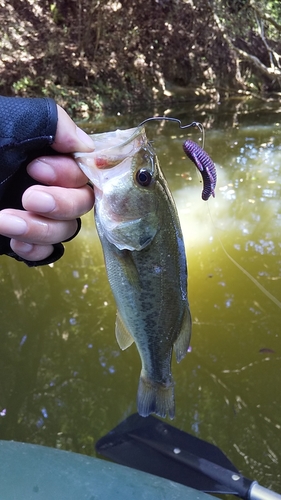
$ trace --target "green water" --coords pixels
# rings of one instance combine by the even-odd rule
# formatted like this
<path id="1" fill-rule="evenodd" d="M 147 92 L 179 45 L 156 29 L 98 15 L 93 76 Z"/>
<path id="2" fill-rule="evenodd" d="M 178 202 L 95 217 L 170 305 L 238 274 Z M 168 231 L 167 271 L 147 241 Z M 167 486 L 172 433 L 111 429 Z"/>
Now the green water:
<path id="1" fill-rule="evenodd" d="M 188 111 L 174 110 L 172 115 L 181 118 L 186 123 L 194 120 L 203 121 L 207 129 L 205 148 L 217 165 L 218 183 L 215 198 L 206 203 L 201 200 L 202 184 L 194 166 L 183 154 L 182 143 L 186 136 L 199 141 L 200 133 L 193 129 L 184 134 L 175 124 L 154 123 L 147 126 L 147 134 L 153 143 L 177 204 L 185 239 L 189 270 L 189 296 L 193 321 L 191 351 L 179 365 L 173 360 L 173 372 L 176 384 L 176 416 L 173 425 L 219 446 L 243 474 L 281 493 L 281 368 L 280 307 L 241 271 L 228 256 L 233 259 L 280 302 L 281 234 L 280 171 L 281 149 L 281 110 L 275 105 L 233 103 L 212 108 L 196 107 Z M 0 438 L 36 443 L 93 455 L 96 440 L 136 410 L 136 394 L 141 363 L 135 345 L 121 353 L 114 337 L 115 306 L 106 277 L 100 245 L 91 213 L 83 218 L 83 229 L 77 238 L 66 245 L 65 257 L 52 266 L 31 269 L 6 257 L 0 257 L 0 274 L 1 325 L 0 334 Z M 139 116 L 110 116 L 97 123 L 93 121 L 82 124 L 88 132 L 98 132 L 134 126 L 154 112 L 150 111 Z"/>

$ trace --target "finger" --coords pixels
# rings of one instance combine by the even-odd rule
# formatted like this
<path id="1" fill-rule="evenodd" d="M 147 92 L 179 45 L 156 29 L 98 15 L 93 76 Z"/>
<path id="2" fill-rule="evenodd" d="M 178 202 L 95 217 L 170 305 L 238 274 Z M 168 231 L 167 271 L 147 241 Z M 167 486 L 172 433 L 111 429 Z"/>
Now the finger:
<path id="1" fill-rule="evenodd" d="M 36 159 L 29 164 L 27 168 L 27 171 L 30 176 L 39 182 L 49 185 L 67 187 L 80 187 L 86 184 L 88 180 L 85 175 L 77 165 L 75 161 L 70 156 L 59 156 L 41 157 Z"/>
<path id="2" fill-rule="evenodd" d="M 9 209 L 5 209 L 0 212 L 0 234 L 13 239 L 27 243 L 39 245 L 45 245 L 57 243 L 70 239 L 75 233 L 78 227 L 76 219 L 67 221 L 56 220 L 52 220 L 33 213 L 19 210 Z"/>
<path id="3" fill-rule="evenodd" d="M 94 144 L 91 138 L 81 129 L 76 125 L 65 111 L 59 106 L 57 106 L 58 110 L 58 120 L 57 129 L 54 142 L 52 145 L 52 148 L 59 152 L 68 153 L 79 151 L 94 151 Z"/>
<path id="4" fill-rule="evenodd" d="M 41 214 L 49 218 L 59 220 L 69 220 L 78 218 L 90 211 L 93 206 L 94 200 L 94 195 L 93 191 L 89 186 L 85 186 L 78 189 L 67 188 L 63 188 L 55 186 L 42 186 L 36 185 L 27 189 L 24 193 L 22 199 L 22 203 L 25 210 L 39 214 Z"/>
<path id="5" fill-rule="evenodd" d="M 18 255 L 22 258 L 29 261 L 42 261 L 48 257 L 52 254 L 54 249 L 53 245 L 36 245 L 27 243 L 13 239 L 11 239 L 10 244 L 12 250 Z"/>

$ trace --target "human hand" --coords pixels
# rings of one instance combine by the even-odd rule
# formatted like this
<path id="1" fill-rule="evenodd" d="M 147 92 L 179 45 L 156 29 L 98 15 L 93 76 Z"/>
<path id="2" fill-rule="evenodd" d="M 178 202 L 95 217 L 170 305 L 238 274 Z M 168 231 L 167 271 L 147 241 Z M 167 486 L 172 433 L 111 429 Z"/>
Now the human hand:
<path id="1" fill-rule="evenodd" d="M 64 241 L 71 238 L 77 230 L 77 218 L 89 211 L 94 205 L 94 192 L 87 184 L 88 179 L 79 168 L 74 160 L 69 156 L 64 156 L 48 156 L 39 158 L 31 162 L 27 168 L 28 174 L 37 181 L 47 185 L 35 185 L 28 188 L 24 193 L 22 199 L 22 204 L 25 210 L 5 209 L 0 212 L 0 234 L 11 238 L 10 245 L 13 251 L 22 258 L 29 261 L 39 261 L 45 259 L 53 253 L 53 244 Z M 63 109 L 58 106 L 58 122 L 55 140 L 51 147 L 56 151 L 65 154 L 77 151 L 90 151 L 94 149 L 91 139 L 79 128 L 75 124 Z"/>

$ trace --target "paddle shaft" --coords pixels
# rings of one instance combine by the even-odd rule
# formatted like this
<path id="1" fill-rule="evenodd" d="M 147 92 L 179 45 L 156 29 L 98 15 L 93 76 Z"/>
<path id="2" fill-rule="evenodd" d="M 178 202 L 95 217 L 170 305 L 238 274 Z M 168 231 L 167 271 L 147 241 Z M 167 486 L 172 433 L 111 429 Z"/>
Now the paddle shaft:
<path id="1" fill-rule="evenodd" d="M 244 477 L 239 473 L 231 471 L 204 458 L 199 457 L 180 448 L 157 442 L 154 442 L 136 434 L 130 431 L 129 436 L 136 440 L 148 445 L 148 446 L 165 455 L 205 475 L 223 485 L 244 500 L 281 500 L 281 495 L 261 486 L 256 482 Z"/>
<path id="2" fill-rule="evenodd" d="M 281 495 L 268 489 L 261 486 L 255 481 L 256 482 L 253 482 L 251 487 L 249 491 L 249 497 L 247 497 L 251 500 L 281 500 Z"/>

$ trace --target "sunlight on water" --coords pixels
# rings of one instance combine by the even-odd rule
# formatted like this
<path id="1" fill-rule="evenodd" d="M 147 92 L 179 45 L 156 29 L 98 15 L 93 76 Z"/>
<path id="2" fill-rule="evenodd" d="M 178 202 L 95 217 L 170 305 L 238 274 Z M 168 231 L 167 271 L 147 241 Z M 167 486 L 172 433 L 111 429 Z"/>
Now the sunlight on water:
<path id="1" fill-rule="evenodd" d="M 173 372 L 176 384 L 176 415 L 174 425 L 218 445 L 242 473 L 281 493 L 281 390 L 281 369 L 280 309 L 232 260 L 246 271 L 277 300 L 281 302 L 281 231 L 280 178 L 281 140 L 279 111 L 259 108 L 258 112 L 239 106 L 231 110 L 224 106 L 214 112 L 201 110 L 191 118 L 208 124 L 205 148 L 217 166 L 218 178 L 216 197 L 204 203 L 201 198 L 202 183 L 194 165 L 185 157 L 182 148 L 183 140 L 188 137 L 200 142 L 200 133 L 190 130 L 187 136 L 171 124 L 155 124 L 147 126 L 147 135 L 151 139 L 176 202 L 184 235 L 189 269 L 189 297 L 193 321 L 191 350 L 180 364 L 173 363 Z M 136 394 L 141 363 L 135 345 L 121 353 L 114 336 L 115 306 L 106 276 L 101 248 L 94 225 L 93 213 L 83 216 L 83 228 L 78 237 L 66 245 L 65 257 L 52 266 L 30 269 L 3 256 L 0 265 L 1 326 L 0 401 L 0 437 L 43 444 L 93 455 L 95 441 L 127 416 L 136 411 Z M 122 117 L 120 124 L 116 117 L 106 117 L 104 130 L 134 126 L 141 121 L 140 117 Z M 191 121 L 189 117 L 180 115 L 183 122 Z"/>

